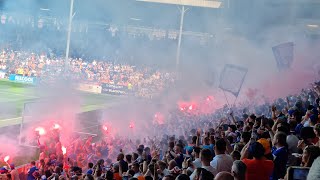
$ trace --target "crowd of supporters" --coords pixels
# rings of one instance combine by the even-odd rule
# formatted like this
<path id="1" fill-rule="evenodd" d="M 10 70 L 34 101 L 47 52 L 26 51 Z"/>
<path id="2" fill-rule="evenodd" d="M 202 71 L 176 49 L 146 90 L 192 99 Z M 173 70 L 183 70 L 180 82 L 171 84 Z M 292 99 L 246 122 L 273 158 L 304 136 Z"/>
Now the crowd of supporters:
<path id="1" fill-rule="evenodd" d="M 68 76 L 75 81 L 82 83 L 88 83 L 101 85 L 101 84 L 105 83 L 124 86 L 129 88 L 135 90 L 137 94 L 142 96 L 145 94 L 155 94 L 161 92 L 165 87 L 165 85 L 172 83 L 174 80 L 173 74 L 148 67 L 139 68 L 132 65 L 124 64 L 119 64 L 106 60 L 86 60 L 79 58 L 70 58 L 68 64 Z M 55 78 L 65 76 L 65 58 L 61 57 L 54 57 L 53 54 L 51 58 L 46 53 L 38 54 L 24 51 L 2 50 L 0 58 L 0 71 L 6 72 L 8 74 L 15 74 L 32 77 L 37 77 L 48 83 Z"/>
<path id="2" fill-rule="evenodd" d="M 320 113 L 320 82 L 307 89 L 302 90 L 300 94 L 289 96 L 275 101 L 271 104 L 265 104 L 253 107 L 242 107 L 222 108 L 211 114 L 199 115 L 183 112 L 178 109 L 173 111 L 164 124 L 154 125 L 157 132 L 153 138 L 147 137 L 141 140 L 127 137 L 104 137 L 94 142 L 92 137 L 87 138 L 73 137 L 68 144 L 64 144 L 65 150 L 61 143 L 59 132 L 51 133 L 45 143 L 40 143 L 40 152 L 39 159 L 30 163 L 30 168 L 26 174 L 19 174 L 15 167 L 14 162 L 8 162 L 8 166 L 2 167 L 0 173 L 6 174 L 6 178 L 16 180 L 27 178 L 28 180 L 43 179 L 84 179 L 88 180 L 99 179 L 115 180 L 126 179 L 153 179 L 174 180 L 195 179 L 208 180 L 212 179 L 221 180 L 258 180 L 270 179 L 274 180 L 283 179 L 320 179 Z M 127 65 L 117 65 L 101 61 L 86 62 L 80 59 L 71 59 L 70 68 L 74 74 L 71 78 L 100 83 L 112 83 L 120 85 L 149 86 L 154 83 L 166 83 L 162 79 L 170 80 L 170 74 L 140 69 Z M 24 52 L 1 53 L 0 69 L 7 72 L 29 76 L 43 77 L 52 76 L 47 74 L 62 71 L 64 65 L 62 59 L 50 59 L 46 57 Z"/>
<path id="3" fill-rule="evenodd" d="M 156 179 L 171 180 L 176 179 L 229 180 L 288 179 L 309 179 L 313 180 L 320 179 L 320 142 L 319 138 L 320 134 L 319 112 L 320 104 L 320 86 L 317 82 L 312 89 L 303 90 L 299 95 L 289 96 L 285 99 L 279 99 L 272 104 L 265 104 L 254 108 L 234 107 L 231 111 L 224 108 L 210 115 L 193 115 L 179 111 L 171 111 L 174 113 L 166 123 L 158 126 L 158 134 L 152 138 L 147 137 L 140 141 L 122 137 L 105 137 L 94 143 L 91 137 L 84 139 L 77 137 L 69 141 L 64 154 L 58 133 L 53 133 L 47 143 L 40 145 L 40 154 L 38 162 L 31 162 L 31 167 L 25 176 L 28 180 L 41 179 L 106 179 L 110 180 L 131 179 Z M 15 180 L 23 177 L 18 175 L 13 163 L 1 169 L 1 173 L 7 173 L 7 177 Z"/>

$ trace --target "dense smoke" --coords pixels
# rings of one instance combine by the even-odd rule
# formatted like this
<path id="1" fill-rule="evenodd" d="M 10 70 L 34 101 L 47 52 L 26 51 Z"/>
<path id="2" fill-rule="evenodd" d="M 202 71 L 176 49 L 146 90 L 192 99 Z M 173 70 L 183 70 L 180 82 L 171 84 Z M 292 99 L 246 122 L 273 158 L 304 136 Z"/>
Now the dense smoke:
<path id="1" fill-rule="evenodd" d="M 219 83 L 219 76 L 225 64 L 233 64 L 248 68 L 248 72 L 241 91 L 238 102 L 248 100 L 246 93 L 249 89 L 256 89 L 259 96 L 263 95 L 270 100 L 291 93 L 300 91 L 299 87 L 304 87 L 315 80 L 315 76 L 319 76 L 320 43 L 318 34 L 313 35 L 313 30 L 307 27 L 307 23 L 301 19 L 319 17 L 318 5 L 308 7 L 300 6 L 300 1 L 289 1 L 285 4 L 291 4 L 288 9 L 281 4 L 275 8 L 273 2 L 265 1 L 230 1 L 230 9 L 223 1 L 223 8 L 219 9 L 196 8 L 192 7 L 187 12 L 185 18 L 184 31 L 207 33 L 213 36 L 203 38 L 190 35 L 183 35 L 179 68 L 175 68 L 177 40 L 163 38 L 159 40 L 149 38 L 146 34 L 128 35 L 128 26 L 147 27 L 166 30 L 170 29 L 179 30 L 180 10 L 174 6 L 144 3 L 132 1 L 75 0 L 74 10 L 73 29 L 71 36 L 71 57 L 79 57 L 89 60 L 97 59 L 130 64 L 151 66 L 162 71 L 174 71 L 178 69 L 179 79 L 175 86 L 170 88 L 168 92 L 153 100 L 148 101 L 133 99 L 123 100 L 119 105 L 104 111 L 101 121 L 111 123 L 117 132 L 131 136 L 130 132 L 126 132 L 123 127 L 129 126 L 130 121 L 134 121 L 138 132 L 151 124 L 155 113 L 160 112 L 165 115 L 173 108 L 177 107 L 177 101 L 192 101 L 198 97 L 214 96 L 220 107 L 226 102 L 222 91 L 218 89 Z M 8 42 L 3 44 L 3 48 L 9 47 L 19 50 L 52 53 L 63 57 L 65 53 L 67 28 L 70 1 L 62 0 L 48 1 L 24 0 L 1 0 L 0 5 L 4 12 L 26 19 L 30 16 L 34 17 L 34 28 L 29 25 L 30 21 L 20 22 L 19 28 L 14 28 L 10 26 L 1 26 L 1 35 L 0 42 Z M 32 109 L 37 111 L 31 117 L 37 117 L 36 122 L 51 119 L 55 112 L 64 114 L 59 120 L 71 129 L 78 128 L 75 120 L 83 97 L 77 93 L 65 82 L 49 88 L 40 87 L 34 91 L 40 96 L 39 105 Z M 271 48 L 285 42 L 294 42 L 294 61 L 290 69 L 283 71 L 278 70 Z M 56 18 L 55 25 L 47 26 L 44 22 L 44 28 L 38 28 L 38 19 L 47 19 Z M 0 111 L 7 112 L 13 111 L 9 103 Z M 114 37 L 110 31 L 111 27 L 118 29 Z M 228 98 L 234 100 L 231 95 L 227 94 Z"/>

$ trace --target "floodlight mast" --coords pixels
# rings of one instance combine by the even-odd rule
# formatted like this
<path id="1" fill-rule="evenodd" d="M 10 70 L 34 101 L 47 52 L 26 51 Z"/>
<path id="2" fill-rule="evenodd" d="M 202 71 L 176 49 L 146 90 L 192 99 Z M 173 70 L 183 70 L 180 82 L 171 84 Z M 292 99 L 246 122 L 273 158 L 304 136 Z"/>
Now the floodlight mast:
<path id="1" fill-rule="evenodd" d="M 176 54 L 176 66 L 177 70 L 178 70 L 180 62 L 181 46 L 182 37 L 184 21 L 184 16 L 188 9 L 188 7 L 186 10 L 185 6 L 197 7 L 210 8 L 220 8 L 221 4 L 222 3 L 218 1 L 206 0 L 137 0 L 135 1 L 145 2 L 156 3 L 167 4 L 178 5 L 183 7 L 180 10 L 181 14 L 180 21 L 179 33 L 177 49 Z"/>
<path id="2" fill-rule="evenodd" d="M 71 38 L 72 24 L 73 16 L 74 16 L 73 12 L 74 0 L 70 0 L 70 4 L 69 19 L 68 27 L 67 42 L 66 49 L 65 62 L 65 66 L 64 68 L 66 73 L 68 71 L 69 67 L 69 59 L 70 43 Z"/>

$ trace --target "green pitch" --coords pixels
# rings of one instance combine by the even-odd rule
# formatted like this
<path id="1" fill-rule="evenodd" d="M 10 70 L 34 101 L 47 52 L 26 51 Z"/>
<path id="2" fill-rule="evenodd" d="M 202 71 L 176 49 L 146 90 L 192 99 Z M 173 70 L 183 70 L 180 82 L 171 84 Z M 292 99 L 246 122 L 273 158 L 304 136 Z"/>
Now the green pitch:
<path id="1" fill-rule="evenodd" d="M 23 107 L 26 102 L 31 102 L 39 98 L 33 91 L 33 85 L 23 84 L 17 83 L 6 80 L 0 80 L 0 127 L 18 124 L 21 122 Z M 80 94 L 82 99 L 81 112 L 86 112 L 100 109 L 104 108 L 109 107 L 118 102 L 119 102 L 119 97 L 115 96 L 98 94 L 94 94 L 81 92 Z"/>

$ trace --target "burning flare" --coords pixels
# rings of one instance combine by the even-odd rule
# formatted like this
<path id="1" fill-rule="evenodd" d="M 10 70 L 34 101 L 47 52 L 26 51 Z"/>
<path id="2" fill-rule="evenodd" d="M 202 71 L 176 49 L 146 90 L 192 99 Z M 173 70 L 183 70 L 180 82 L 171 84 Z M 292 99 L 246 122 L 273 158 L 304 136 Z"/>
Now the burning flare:
<path id="1" fill-rule="evenodd" d="M 103 129 L 104 131 L 108 131 L 108 127 L 105 125 L 103 125 Z"/>
<path id="2" fill-rule="evenodd" d="M 36 130 L 34 131 L 38 131 L 39 135 L 45 135 L 46 133 L 45 129 L 42 127 L 38 127 L 34 129 Z"/>
<path id="3" fill-rule="evenodd" d="M 10 158 L 10 156 L 6 156 L 5 155 L 4 162 L 8 162 L 8 161 Z"/>
<path id="4" fill-rule="evenodd" d="M 65 155 L 67 151 L 67 148 L 63 146 L 62 145 L 62 149 L 63 155 Z"/>
<path id="5" fill-rule="evenodd" d="M 58 124 L 56 122 L 53 126 L 53 129 L 60 129 L 62 127 Z"/>

